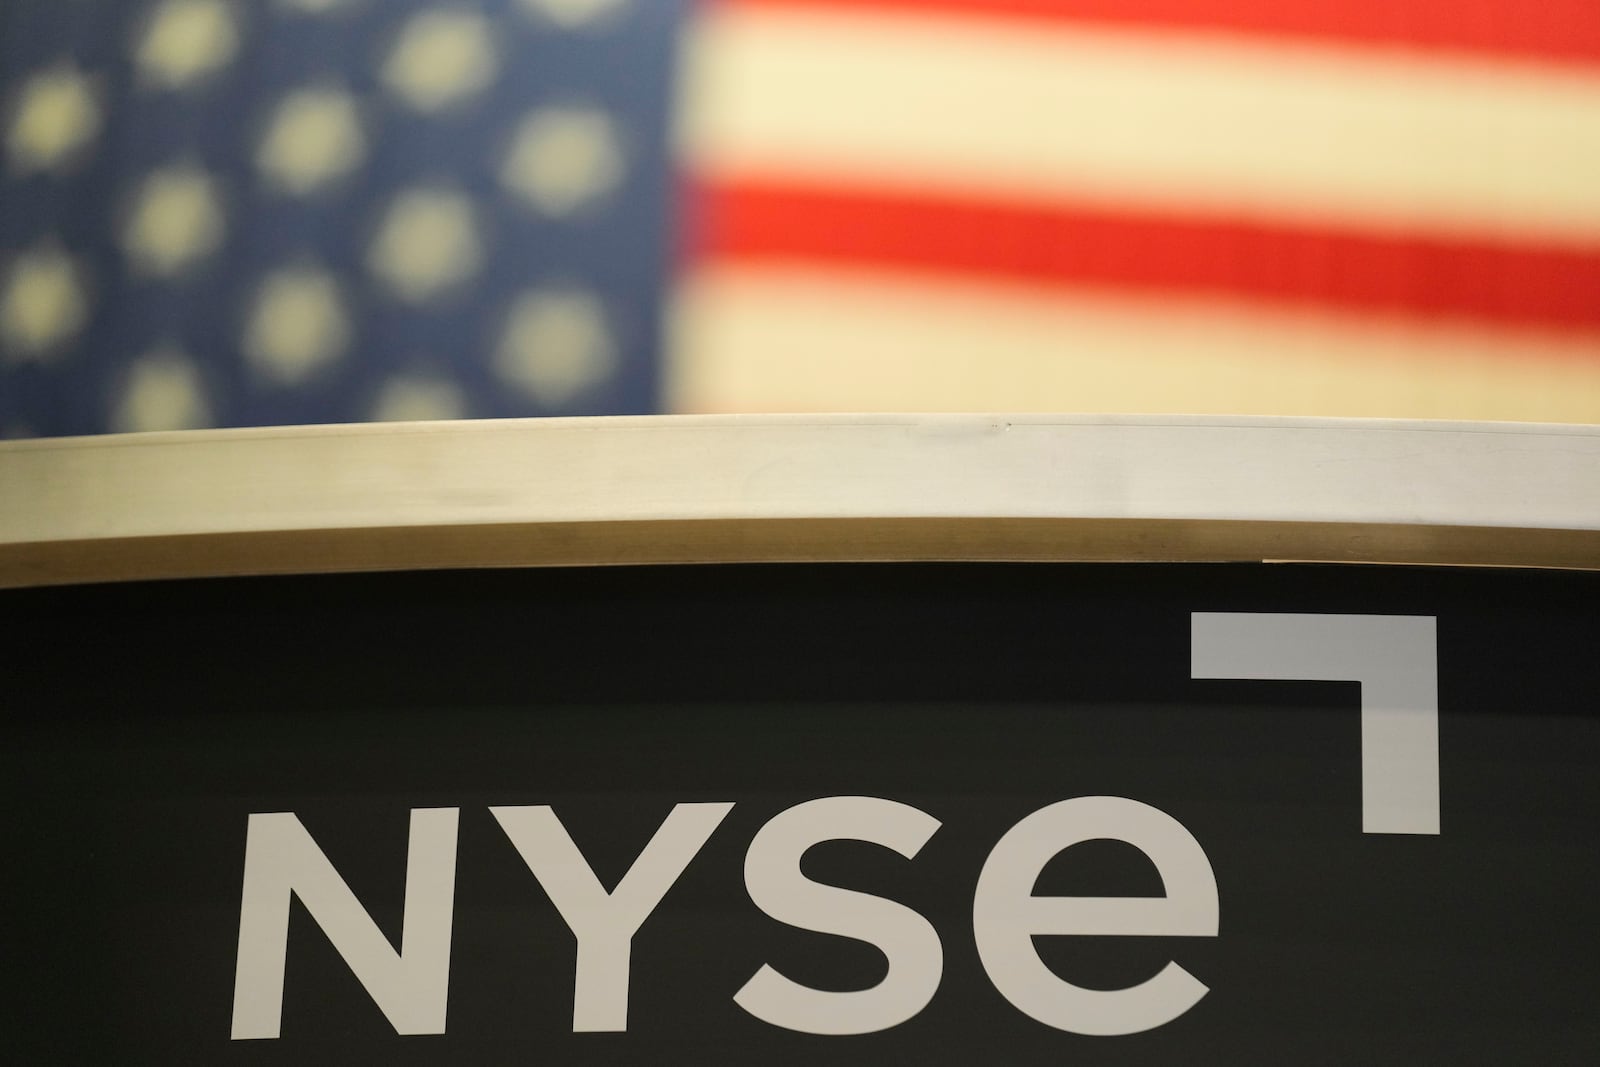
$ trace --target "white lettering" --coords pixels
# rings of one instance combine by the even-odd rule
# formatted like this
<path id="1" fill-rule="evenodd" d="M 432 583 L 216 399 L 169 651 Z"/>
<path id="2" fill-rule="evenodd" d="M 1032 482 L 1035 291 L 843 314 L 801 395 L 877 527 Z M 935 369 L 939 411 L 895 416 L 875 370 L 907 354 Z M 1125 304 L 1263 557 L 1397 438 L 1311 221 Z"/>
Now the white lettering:
<path id="1" fill-rule="evenodd" d="M 1172 961 L 1150 979 L 1131 988 L 1109 991 L 1089 990 L 1059 979 L 1040 959 L 1031 939 L 1038 935 L 1217 936 L 1220 918 L 1214 870 L 1199 843 L 1176 819 L 1149 805 L 1123 798 L 1102 796 L 1070 799 L 1047 806 L 1021 820 L 998 841 L 982 868 L 973 901 L 974 933 L 980 959 L 995 988 L 1020 1011 L 1054 1028 L 1086 1035 L 1125 1035 L 1156 1028 L 1182 1015 L 1204 996 L 1208 988 Z M 1100 839 L 1122 840 L 1140 849 L 1155 863 L 1168 896 L 1152 898 L 1034 897 L 1033 888 L 1050 858 L 1076 843 Z"/>
<path id="2" fill-rule="evenodd" d="M 552 809 L 547 806 L 494 807 L 490 810 L 577 938 L 573 1032 L 624 1031 L 627 1027 L 628 991 L 632 938 L 731 809 L 732 803 L 686 803 L 677 804 L 614 890 L 608 894 Z"/>
<path id="3" fill-rule="evenodd" d="M 868 894 L 813 882 L 800 871 L 800 859 L 811 846 L 827 840 L 861 840 L 889 848 L 910 860 L 942 824 L 916 807 L 882 799 L 863 797 L 830 797 L 796 805 L 773 818 L 756 834 L 746 855 L 745 876 L 750 899 L 769 916 L 794 927 L 856 939 L 877 946 L 889 960 L 885 979 L 870 989 L 846 992 L 823 991 L 800 985 L 765 964 L 733 997 L 742 1009 L 771 1024 L 800 1032 L 831 1035 L 862 1034 L 888 1029 L 913 1017 L 928 1004 L 941 982 L 943 962 L 942 946 L 937 932 L 924 917 L 904 905 Z"/>
<path id="4" fill-rule="evenodd" d="M 277 1038 L 280 1032 L 291 893 L 297 896 L 398 1034 L 436 1034 L 445 1033 L 454 896 L 458 808 L 436 808 L 411 811 L 403 921 L 403 949 L 397 954 L 294 813 L 251 814 L 248 822 L 232 1021 L 233 1039 Z"/>

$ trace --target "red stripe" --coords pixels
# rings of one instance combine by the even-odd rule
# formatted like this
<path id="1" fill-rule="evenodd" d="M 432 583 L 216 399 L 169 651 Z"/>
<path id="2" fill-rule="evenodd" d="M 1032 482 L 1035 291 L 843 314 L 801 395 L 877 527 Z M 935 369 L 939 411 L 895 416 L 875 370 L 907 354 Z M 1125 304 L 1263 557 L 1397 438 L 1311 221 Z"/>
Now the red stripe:
<path id="1" fill-rule="evenodd" d="M 1095 22 L 1155 29 L 1203 30 L 1284 36 L 1364 44 L 1452 50 L 1583 63 L 1600 63 L 1600 0 L 708 0 L 715 7 L 885 13 L 911 16 L 935 14 L 1040 22 Z"/>
<path id="2" fill-rule="evenodd" d="M 1463 318 L 1501 324 L 1574 331 L 1600 331 L 1600 248 L 1582 250 L 1410 237 L 1391 237 L 1233 221 L 1211 221 L 1083 207 L 1033 207 L 748 182 L 705 185 L 696 190 L 696 260 L 807 262 L 990 279 L 1037 287 L 1111 287 L 1155 293 L 1203 293 L 1379 314 Z"/>

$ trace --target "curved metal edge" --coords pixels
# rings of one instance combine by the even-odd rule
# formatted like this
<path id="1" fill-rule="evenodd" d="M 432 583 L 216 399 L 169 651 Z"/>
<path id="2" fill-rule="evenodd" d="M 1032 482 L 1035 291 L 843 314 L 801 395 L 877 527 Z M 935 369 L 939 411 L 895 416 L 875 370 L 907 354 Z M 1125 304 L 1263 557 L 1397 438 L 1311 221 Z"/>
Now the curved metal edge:
<path id="1" fill-rule="evenodd" d="M 0 588 L 139 580 L 281 574 L 511 567 L 804 562 L 1313 562 L 1600 569 L 1600 531 L 1384 524 L 1017 518 L 668 520 L 370 528 L 183 535 L 0 545 Z"/>
<path id="2" fill-rule="evenodd" d="M 636 417 L 274 428 L 49 440 L 0 444 L 0 586 L 205 575 L 426 568 L 691 562 L 897 560 L 1282 560 L 1600 568 L 1600 427 L 1339 420 L 979 415 L 837 416 Z"/>

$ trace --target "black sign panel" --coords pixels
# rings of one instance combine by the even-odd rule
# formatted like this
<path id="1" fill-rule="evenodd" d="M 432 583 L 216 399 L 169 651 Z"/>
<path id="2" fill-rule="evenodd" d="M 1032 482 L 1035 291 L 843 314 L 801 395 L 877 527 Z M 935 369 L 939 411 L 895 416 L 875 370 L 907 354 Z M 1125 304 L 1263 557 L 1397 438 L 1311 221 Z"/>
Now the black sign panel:
<path id="1" fill-rule="evenodd" d="M 207 581 L 16 591 L 0 595 L 14 626 L 5 675 L 7 1042 L 22 1062 L 313 1063 L 1486 1062 L 1584 1061 L 1597 1045 L 1600 713 L 1600 574 L 1277 565 L 811 565 L 484 572 Z"/>

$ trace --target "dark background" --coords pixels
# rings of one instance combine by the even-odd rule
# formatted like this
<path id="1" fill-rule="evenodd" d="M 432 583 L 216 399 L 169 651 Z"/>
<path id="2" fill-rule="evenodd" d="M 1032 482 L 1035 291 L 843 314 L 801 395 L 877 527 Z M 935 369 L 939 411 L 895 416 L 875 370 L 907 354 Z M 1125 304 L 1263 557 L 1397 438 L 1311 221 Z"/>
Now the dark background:
<path id="1" fill-rule="evenodd" d="M 1587 1062 L 1599 1039 L 1597 941 L 1600 574 L 1293 565 L 967 565 L 743 566 L 502 571 L 188 581 L 4 592 L 0 602 L 14 626 L 4 673 L 6 1042 L 23 1063 L 742 1063 Z M 1021 817 L 1056 800 L 1095 793 L 1131 797 L 1172 814 L 1202 843 L 1218 879 L 1222 928 L 1218 939 L 1037 938 L 1045 959 L 1064 978 L 1105 989 L 1137 984 L 1173 958 L 1212 990 L 1190 1013 L 1147 1033 L 1104 1039 L 1057 1032 L 1020 1014 L 989 985 L 971 940 L 971 892 L 988 849 Z M 393 942 L 399 940 L 409 808 L 461 807 L 448 1034 L 398 1038 L 297 901 L 291 919 L 281 1039 L 228 1040 L 246 815 L 292 809 Z M 930 1007 L 899 1028 L 858 1038 L 797 1035 L 746 1016 L 731 996 L 764 962 L 819 988 L 865 988 L 883 975 L 883 956 L 866 944 L 788 928 L 758 912 L 743 890 L 743 850 L 766 819 L 803 800 L 842 794 L 879 796 L 921 807 L 944 824 L 913 861 L 864 843 L 828 842 L 806 855 L 808 875 L 901 901 L 929 917 L 944 941 L 944 979 Z M 1437 837 L 1361 834 L 1356 683 L 1190 681 L 1190 611 L 1423 613 L 1438 616 L 1443 834 Z M 573 939 L 486 806 L 551 803 L 606 885 L 618 880 L 675 802 L 735 801 L 732 812 L 634 939 L 628 1032 L 571 1034 Z M 1093 841 L 1060 854 L 1041 877 L 1038 893 L 1153 894 L 1161 889 L 1151 864 L 1128 845 Z"/>

